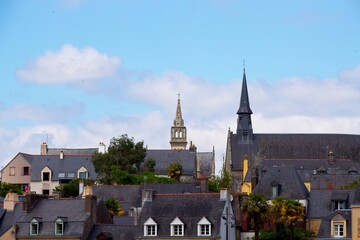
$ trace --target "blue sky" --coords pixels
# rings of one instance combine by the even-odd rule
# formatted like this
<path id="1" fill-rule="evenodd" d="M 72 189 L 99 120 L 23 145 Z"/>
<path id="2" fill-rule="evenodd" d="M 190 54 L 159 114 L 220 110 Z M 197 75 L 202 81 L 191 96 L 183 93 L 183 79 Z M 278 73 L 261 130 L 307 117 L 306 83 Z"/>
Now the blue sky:
<path id="1" fill-rule="evenodd" d="M 360 134 L 360 3 L 356 1 L 327 0 L 313 1 L 246 1 L 224 0 L 193 1 L 114 1 L 70 0 L 48 1 L 19 1 L 1 0 L 0 5 L 0 78 L 2 85 L 0 89 L 0 148 L 5 149 L 0 156 L 2 167 L 19 152 L 39 153 L 41 141 L 48 141 L 49 147 L 96 147 L 99 141 L 109 142 L 111 138 L 126 133 L 137 141 L 144 140 L 148 148 L 169 148 L 170 129 L 175 113 L 177 96 L 180 92 L 183 115 L 188 131 L 188 141 L 193 141 L 200 151 L 211 151 L 214 145 L 218 170 L 225 150 L 227 129 L 235 130 L 243 66 L 245 62 L 253 119 L 254 132 L 323 132 Z"/>

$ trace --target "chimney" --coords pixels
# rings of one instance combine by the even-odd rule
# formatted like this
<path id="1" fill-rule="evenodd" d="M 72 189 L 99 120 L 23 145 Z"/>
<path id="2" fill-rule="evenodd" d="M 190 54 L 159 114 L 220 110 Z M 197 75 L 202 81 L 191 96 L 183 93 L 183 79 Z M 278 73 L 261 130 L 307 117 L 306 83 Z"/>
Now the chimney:
<path id="1" fill-rule="evenodd" d="M 14 192 L 10 192 L 6 194 L 4 201 L 4 206 L 3 206 L 5 210 L 12 211 L 14 210 L 16 204 L 19 200 L 18 199 L 18 194 Z"/>
<path id="2" fill-rule="evenodd" d="M 87 195 L 89 196 L 85 196 L 85 208 L 84 210 L 87 215 L 93 215 L 95 212 L 96 203 L 97 199 L 96 196 L 92 195 Z"/>
<path id="3" fill-rule="evenodd" d="M 82 194 L 82 198 L 85 198 L 85 196 L 93 195 L 92 187 L 90 185 L 86 185 L 88 186 L 85 186 L 83 191 Z"/>
<path id="4" fill-rule="evenodd" d="M 34 194 L 28 194 L 24 197 L 26 198 L 24 202 L 23 203 L 23 212 L 25 213 L 29 213 L 31 209 L 37 205 L 42 199 L 48 199 L 48 197 L 44 195 Z"/>
<path id="5" fill-rule="evenodd" d="M 102 142 L 100 142 L 99 145 L 99 151 L 98 149 L 99 153 L 106 153 L 106 145 Z"/>
<path id="6" fill-rule="evenodd" d="M 201 177 L 200 180 L 200 189 L 202 193 L 210 192 L 209 191 L 209 183 L 208 179 L 210 178 L 206 177 Z"/>
<path id="7" fill-rule="evenodd" d="M 84 191 L 84 181 L 85 180 L 81 179 L 79 181 L 79 195 L 81 195 Z"/>
<path id="8" fill-rule="evenodd" d="M 62 151 L 60 151 L 60 160 L 64 159 L 64 152 Z"/>
<path id="9" fill-rule="evenodd" d="M 142 192 L 142 205 L 146 202 L 152 202 L 153 196 L 153 190 L 151 189 L 143 189 Z"/>
<path id="10" fill-rule="evenodd" d="M 40 154 L 42 155 L 46 155 L 48 150 L 47 143 L 45 142 L 44 141 L 41 145 L 41 149 Z"/>
<path id="11" fill-rule="evenodd" d="M 227 201 L 229 197 L 229 193 L 227 189 L 225 188 L 226 189 L 221 189 L 220 192 L 220 201 Z"/>

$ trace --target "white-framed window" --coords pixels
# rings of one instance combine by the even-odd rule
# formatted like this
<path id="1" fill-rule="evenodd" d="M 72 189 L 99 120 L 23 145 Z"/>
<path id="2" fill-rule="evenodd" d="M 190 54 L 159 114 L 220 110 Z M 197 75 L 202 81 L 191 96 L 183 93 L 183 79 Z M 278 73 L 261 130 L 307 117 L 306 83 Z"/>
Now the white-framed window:
<path id="1" fill-rule="evenodd" d="M 150 217 L 144 224 L 144 236 L 157 236 L 157 223 Z"/>
<path id="2" fill-rule="evenodd" d="M 184 236 L 184 225 L 182 221 L 177 217 L 171 222 L 171 236 Z"/>
<path id="3" fill-rule="evenodd" d="M 78 170 L 77 174 L 79 179 L 88 179 L 89 175 L 88 170 L 83 166 Z"/>
<path id="4" fill-rule="evenodd" d="M 334 237 L 344 237 L 344 223 L 342 222 L 334 222 Z"/>
<path id="5" fill-rule="evenodd" d="M 63 172 L 59 172 L 58 175 L 59 178 L 65 178 L 65 173 Z"/>
<path id="6" fill-rule="evenodd" d="M 204 217 L 197 223 L 198 227 L 198 236 L 211 236 L 211 223 Z"/>
<path id="7" fill-rule="evenodd" d="M 63 235 L 64 231 L 64 221 L 60 218 L 58 218 L 55 222 L 55 235 Z"/>
<path id="8" fill-rule="evenodd" d="M 33 218 L 30 222 L 30 235 L 38 235 L 39 233 L 39 221 L 37 219 Z"/>

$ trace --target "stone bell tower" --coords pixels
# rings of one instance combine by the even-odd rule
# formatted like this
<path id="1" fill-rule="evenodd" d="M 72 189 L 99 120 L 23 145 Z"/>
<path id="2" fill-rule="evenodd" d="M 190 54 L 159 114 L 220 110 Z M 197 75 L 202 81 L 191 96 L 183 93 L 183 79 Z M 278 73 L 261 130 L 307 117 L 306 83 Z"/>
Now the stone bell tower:
<path id="1" fill-rule="evenodd" d="M 171 128 L 171 137 L 170 141 L 171 149 L 174 150 L 184 150 L 186 149 L 187 141 L 187 137 L 186 128 L 184 125 L 184 121 L 182 117 L 180 99 L 180 94 L 178 94 L 178 99 L 176 113 L 175 118 L 173 122 L 173 126 Z"/>

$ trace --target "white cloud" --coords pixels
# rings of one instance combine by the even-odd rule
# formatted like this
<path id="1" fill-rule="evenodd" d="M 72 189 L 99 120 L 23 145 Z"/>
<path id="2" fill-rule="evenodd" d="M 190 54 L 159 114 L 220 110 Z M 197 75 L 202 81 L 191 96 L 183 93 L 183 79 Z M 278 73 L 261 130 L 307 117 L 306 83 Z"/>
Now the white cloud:
<path id="1" fill-rule="evenodd" d="M 71 45 L 65 45 L 57 52 L 48 51 L 43 55 L 34 60 L 29 62 L 26 66 L 16 71 L 17 76 L 24 81 L 33 82 L 41 84 L 64 83 L 77 83 L 90 80 L 91 81 L 114 76 L 120 65 L 120 59 L 117 57 L 110 57 L 105 54 L 99 52 L 95 49 L 90 47 L 82 49 L 79 49 Z"/>
<path id="2" fill-rule="evenodd" d="M 212 147 L 215 146 L 217 170 L 221 168 L 222 157 L 225 153 L 227 132 L 230 126 L 232 132 L 236 130 L 237 117 L 236 112 L 239 106 L 241 83 L 241 75 L 238 80 L 223 84 L 210 82 L 204 79 L 195 78 L 179 72 L 166 72 L 159 75 L 151 74 L 145 75 L 137 81 L 127 81 L 123 88 L 125 95 L 122 101 L 127 101 L 131 104 L 151 106 L 148 110 L 130 114 L 119 110 L 109 109 L 108 114 L 99 119 L 89 119 L 80 125 L 72 126 L 48 123 L 19 129 L 14 132 L 7 129 L 0 129 L 0 133 L 13 140 L 0 142 L 0 147 L 11 150 L 14 155 L 2 156 L 2 162 L 9 161 L 19 151 L 32 152 L 38 153 L 40 145 L 48 133 L 50 147 L 96 147 L 99 141 L 109 142 L 111 138 L 126 133 L 137 141 L 143 140 L 149 148 L 169 148 L 170 130 L 175 114 L 178 93 L 180 92 L 183 115 L 188 132 L 188 142 L 192 141 L 197 146 L 199 151 L 212 151 Z M 290 78 L 276 83 L 258 82 L 248 78 L 248 84 L 251 107 L 253 111 L 253 127 L 255 133 L 337 133 L 360 134 L 360 87 L 357 81 L 350 81 L 356 79 L 358 67 L 341 73 L 339 79 Z M 109 85 L 106 89 L 113 89 L 115 85 Z M 115 94 L 116 92 L 112 90 L 108 93 Z M 118 81 L 112 84 L 118 85 Z"/>

